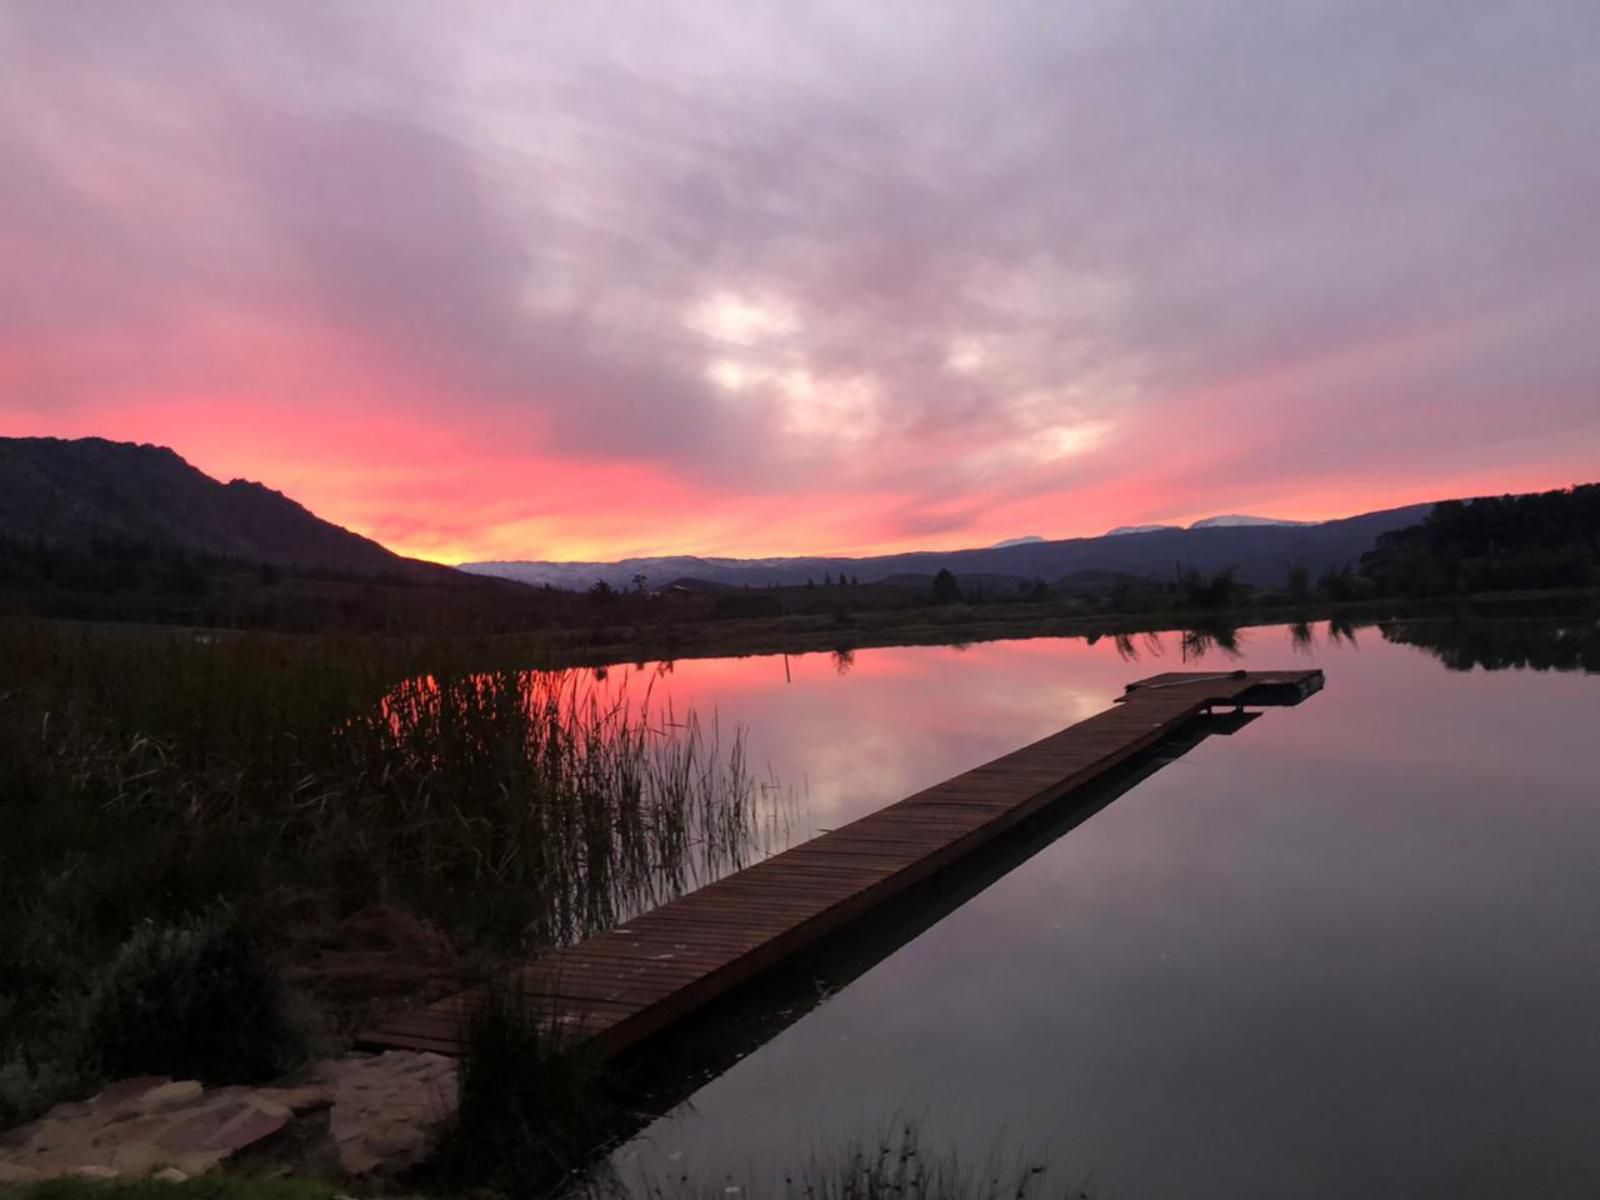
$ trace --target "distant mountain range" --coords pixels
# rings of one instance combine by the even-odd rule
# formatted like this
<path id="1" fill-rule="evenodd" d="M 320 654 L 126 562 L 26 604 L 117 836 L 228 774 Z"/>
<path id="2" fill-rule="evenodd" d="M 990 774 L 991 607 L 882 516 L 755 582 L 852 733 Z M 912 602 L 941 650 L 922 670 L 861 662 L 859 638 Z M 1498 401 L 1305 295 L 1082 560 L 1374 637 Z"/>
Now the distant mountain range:
<path id="1" fill-rule="evenodd" d="M 1198 520 L 1186 528 L 1191 529 L 1274 526 L 1279 527 L 1302 527 L 1317 523 L 1277 519 L 1248 515 L 1230 514 Z M 1140 525 L 1119 526 L 1108 531 L 1107 536 L 1118 536 L 1181 529 L 1185 527 L 1168 524 L 1144 524 Z"/>
<path id="2" fill-rule="evenodd" d="M 224 484 L 198 470 L 169 448 L 99 439 L 0 438 L 0 536 L 20 541 L 40 540 L 55 545 L 84 544 L 106 538 L 173 546 L 233 559 L 361 574 L 435 577 L 457 574 L 450 569 L 398 556 L 378 543 L 319 518 L 298 503 L 261 484 L 237 479 Z"/>
<path id="3" fill-rule="evenodd" d="M 1320 523 L 1298 523 L 1237 516 L 1212 518 L 1185 529 L 1172 527 L 1128 527 L 1100 537 L 1054 540 L 1027 538 L 986 548 L 918 552 L 857 558 L 837 556 L 748 559 L 677 556 L 626 559 L 619 562 L 483 562 L 462 564 L 465 571 L 569 589 L 587 588 L 598 580 L 622 588 L 642 574 L 652 587 L 687 579 L 736 586 L 795 585 L 845 574 L 863 583 L 913 576 L 930 576 L 944 568 L 959 576 L 1000 576 L 1053 582 L 1088 571 L 1170 579 L 1179 566 L 1208 572 L 1234 566 L 1240 581 L 1266 586 L 1283 585 L 1291 565 L 1303 565 L 1316 574 L 1333 567 L 1356 563 L 1382 533 L 1419 523 L 1434 505 L 1421 504 Z"/>
<path id="4" fill-rule="evenodd" d="M 992 549 L 1001 549 L 1009 547 L 1043 542 L 1048 540 L 1039 535 L 1026 535 L 1020 537 L 1003 540 L 993 544 Z"/>
<path id="5" fill-rule="evenodd" d="M 346 572 L 434 580 L 460 577 L 454 569 L 400 557 L 376 542 L 319 518 L 292 500 L 258 483 L 236 480 L 224 484 L 200 472 L 168 448 L 95 439 L 0 438 L 0 538 L 71 545 L 107 538 L 172 545 L 233 559 Z M 1049 540 L 1031 534 L 990 547 L 861 557 L 819 556 L 750 559 L 673 556 L 629 559 L 618 562 L 486 562 L 463 564 L 462 572 L 581 591 L 600 581 L 625 589 L 641 574 L 653 588 L 684 580 L 724 586 L 795 585 L 848 575 L 861 583 L 929 578 L 944 568 L 961 577 L 1057 581 L 1096 574 L 1170 578 L 1180 567 L 1208 572 L 1233 566 L 1240 581 L 1268 586 L 1282 585 L 1292 564 L 1317 572 L 1359 560 L 1382 533 L 1420 522 L 1433 506 L 1422 504 L 1311 525 L 1233 514 L 1197 522 L 1189 528 L 1127 526 L 1101 537 Z"/>

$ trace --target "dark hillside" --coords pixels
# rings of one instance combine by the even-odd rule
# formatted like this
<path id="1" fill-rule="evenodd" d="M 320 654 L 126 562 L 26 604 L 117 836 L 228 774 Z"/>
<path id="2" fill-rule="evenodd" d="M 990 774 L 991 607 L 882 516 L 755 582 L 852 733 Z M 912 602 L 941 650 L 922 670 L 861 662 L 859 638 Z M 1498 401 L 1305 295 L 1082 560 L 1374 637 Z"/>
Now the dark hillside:
<path id="1" fill-rule="evenodd" d="M 1361 568 L 1384 594 L 1425 596 L 1505 590 L 1591 587 L 1600 582 L 1600 484 L 1588 484 L 1563 490 L 1442 502 L 1423 523 L 1382 535 Z"/>
<path id="2" fill-rule="evenodd" d="M 444 569 L 401 557 L 373 541 L 319 518 L 291 499 L 260 484 L 241 480 L 224 484 L 200 472 L 168 448 L 98 439 L 0 438 L 0 536 L 16 542 L 40 542 L 54 546 L 83 547 L 97 539 L 175 547 L 234 560 L 375 575 L 436 576 Z"/>

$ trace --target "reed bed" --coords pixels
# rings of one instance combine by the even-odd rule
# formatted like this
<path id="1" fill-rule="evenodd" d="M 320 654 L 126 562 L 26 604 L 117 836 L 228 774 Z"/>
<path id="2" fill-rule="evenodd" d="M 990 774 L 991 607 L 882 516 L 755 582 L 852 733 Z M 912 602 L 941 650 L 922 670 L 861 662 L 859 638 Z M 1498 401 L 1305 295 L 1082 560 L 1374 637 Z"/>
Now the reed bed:
<path id="1" fill-rule="evenodd" d="M 128 940 L 225 913 L 279 957 L 346 917 L 377 905 L 401 910 L 444 931 L 457 948 L 489 957 L 531 953 L 599 930 L 765 853 L 786 836 L 784 794 L 751 774 L 741 733 L 723 740 L 716 725 L 591 674 L 484 667 L 485 647 L 344 638 L 131 631 L 14 623 L 0 626 L 0 996 L 0 1123 L 43 1103 L 94 1058 L 81 1043 L 89 997 Z"/>
<path id="2" fill-rule="evenodd" d="M 615 1180 L 596 1175 L 586 1190 L 592 1200 L 605 1193 L 641 1195 L 646 1200 L 945 1200 L 1090 1200 L 1099 1193 L 1090 1177 L 1067 1178 L 1061 1168 L 997 1139 L 993 1148 L 982 1157 L 969 1161 L 949 1147 L 928 1148 L 924 1143 L 920 1118 L 901 1118 L 885 1123 L 875 1135 L 854 1137 L 818 1150 L 800 1163 L 766 1173 L 712 1180 L 687 1171 L 667 1178 L 645 1178 L 622 1189 Z"/>

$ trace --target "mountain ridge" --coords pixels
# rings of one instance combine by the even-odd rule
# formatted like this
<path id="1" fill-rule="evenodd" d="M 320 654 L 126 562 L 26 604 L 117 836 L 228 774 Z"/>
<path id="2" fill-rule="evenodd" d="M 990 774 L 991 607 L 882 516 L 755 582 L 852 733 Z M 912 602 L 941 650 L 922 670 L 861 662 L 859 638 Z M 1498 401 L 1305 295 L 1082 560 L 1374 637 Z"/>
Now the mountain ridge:
<path id="1" fill-rule="evenodd" d="M 1169 579 L 1178 567 L 1206 571 L 1235 567 L 1241 582 L 1281 586 L 1291 566 L 1301 565 L 1314 572 L 1356 563 L 1381 534 L 1419 522 L 1435 507 L 1432 501 L 1311 524 L 1226 525 L 1152 530 L 1134 538 L 1119 534 L 942 551 L 916 551 L 865 557 L 833 556 L 739 559 L 685 555 L 641 557 L 611 562 L 486 561 L 459 564 L 463 571 L 580 591 L 600 580 L 613 587 L 627 586 L 636 575 L 645 574 L 648 585 L 658 586 L 683 578 L 734 585 L 795 585 L 843 574 L 864 583 L 881 581 L 895 575 L 930 574 L 944 567 L 957 574 L 1000 574 L 1051 580 L 1082 570 L 1108 571 Z"/>
<path id="2" fill-rule="evenodd" d="M 451 568 L 402 557 L 373 540 L 318 517 L 299 502 L 263 484 L 239 478 L 223 483 L 199 470 L 169 447 L 96 438 L 42 438 L 0 438 L 0 537 L 58 545 L 83 545 L 106 538 L 173 546 L 215 556 L 277 565 L 344 571 L 359 574 L 436 578 L 457 573 Z"/>
<path id="3" fill-rule="evenodd" d="M 421 579 L 493 578 L 580 591 L 601 580 L 615 588 L 629 588 L 640 574 L 655 588 L 684 578 L 729 586 L 795 585 L 847 577 L 864 583 L 949 570 L 958 575 L 1054 580 L 1087 571 L 1170 579 L 1180 570 L 1234 569 L 1242 583 L 1281 587 L 1292 565 L 1316 572 L 1358 562 L 1382 534 L 1421 521 L 1434 506 L 1418 504 L 1310 525 L 1236 516 L 1208 519 L 1186 529 L 1160 527 L 1139 534 L 1046 540 L 1032 534 L 993 546 L 866 556 L 783 556 L 754 559 L 687 555 L 640 557 L 613 562 L 474 562 L 457 569 L 401 557 L 376 542 L 322 519 L 290 498 L 262 484 L 238 479 L 223 484 L 198 470 L 170 448 L 102 439 L 0 438 L 0 538 L 85 545 L 97 538 L 163 544 L 237 560 Z"/>

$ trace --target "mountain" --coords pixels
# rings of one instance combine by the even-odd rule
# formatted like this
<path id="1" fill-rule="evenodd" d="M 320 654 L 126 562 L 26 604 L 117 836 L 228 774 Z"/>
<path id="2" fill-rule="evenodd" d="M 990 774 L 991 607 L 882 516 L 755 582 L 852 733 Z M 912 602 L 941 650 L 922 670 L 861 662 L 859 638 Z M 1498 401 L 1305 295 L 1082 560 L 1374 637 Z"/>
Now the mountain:
<path id="1" fill-rule="evenodd" d="M 1249 527 L 1304 527 L 1318 523 L 1312 522 L 1294 521 L 1246 515 L 1228 514 L 1203 519 L 1193 522 L 1187 528 L 1192 530 L 1218 528 Z M 1169 524 L 1142 524 L 1114 527 L 1104 536 L 1119 536 L 1181 529 L 1185 527 Z"/>
<path id="2" fill-rule="evenodd" d="M 1189 526 L 1190 529 L 1275 526 L 1280 527 L 1304 527 L 1316 523 L 1286 520 L 1247 515 L 1230 514 L 1217 516 L 1196 521 Z"/>
<path id="3" fill-rule="evenodd" d="M 1240 581 L 1265 586 L 1283 586 L 1291 565 L 1303 565 L 1315 575 L 1331 567 L 1356 564 L 1383 533 L 1419 523 L 1434 505 L 1421 504 L 1315 524 L 1218 525 L 1187 529 L 1163 527 L 1133 537 L 1120 534 L 977 549 L 917 552 L 861 558 L 809 557 L 749 559 L 680 557 L 627 559 L 617 563 L 493 562 L 462 564 L 463 570 L 537 584 L 581 590 L 602 579 L 614 587 L 626 587 L 640 573 L 651 587 L 686 577 L 713 583 L 756 586 L 801 584 L 844 573 L 863 583 L 882 581 L 894 576 L 932 575 L 942 568 L 959 575 L 1002 575 L 1050 581 L 1082 571 L 1104 571 L 1170 580 L 1178 566 L 1207 572 L 1233 566 Z"/>
<path id="4" fill-rule="evenodd" d="M 371 575 L 437 576 L 454 571 L 398 556 L 378 543 L 322 519 L 280 493 L 257 483 L 237 479 L 225 484 L 205 475 L 169 448 L 99 439 L 0 438 L 0 538 L 62 546 L 88 546 L 98 538 L 166 545 L 232 559 Z"/>
<path id="5" fill-rule="evenodd" d="M 1180 529 L 1180 526 L 1164 524 L 1143 524 L 1139 525 L 1118 526 L 1108 531 L 1104 536 L 1108 537 L 1157 532 L 1167 530 Z"/>
<path id="6" fill-rule="evenodd" d="M 1037 535 L 1027 535 L 1020 537 L 1003 540 L 992 545 L 990 549 L 1000 549 L 1014 546 L 1040 543 L 1047 540 L 1041 536 Z"/>

